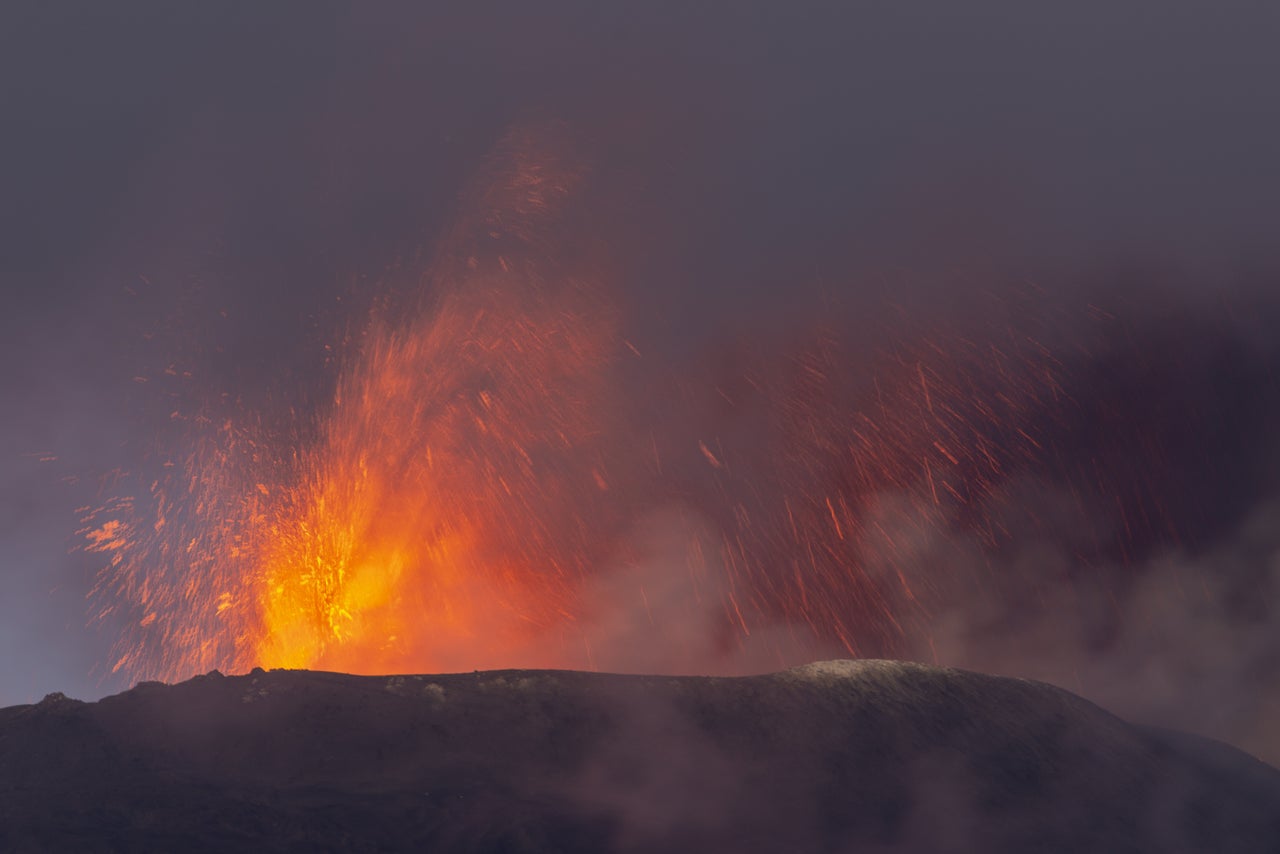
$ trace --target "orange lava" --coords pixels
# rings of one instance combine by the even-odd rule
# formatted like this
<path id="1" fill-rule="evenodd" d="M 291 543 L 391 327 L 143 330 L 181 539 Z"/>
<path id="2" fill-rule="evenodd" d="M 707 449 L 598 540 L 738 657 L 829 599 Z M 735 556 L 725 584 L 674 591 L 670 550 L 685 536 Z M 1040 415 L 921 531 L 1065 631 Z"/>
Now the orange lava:
<path id="1" fill-rule="evenodd" d="M 88 550 L 113 556 L 98 589 L 104 616 L 134 618 L 113 667 L 139 677 L 177 678 L 212 667 L 240 670 L 253 666 L 334 669 L 360 673 L 546 663 L 529 650 L 528 637 L 571 615 L 574 585 L 598 554 L 601 515 L 589 510 L 609 480 L 595 445 L 614 345 L 612 316 L 591 282 L 540 279 L 547 265 L 534 263 L 543 222 L 575 176 L 549 153 L 515 140 L 429 275 L 430 301 L 375 319 L 354 348 L 325 410 L 289 435 L 231 422 L 199 434 L 182 479 L 152 485 L 153 521 L 126 499 L 93 513 L 85 530 Z"/>
<path id="2" fill-rule="evenodd" d="M 101 619 L 124 626 L 111 667 L 134 678 L 179 679 L 214 668 L 239 671 L 258 666 L 382 673 L 544 666 L 719 670 L 716 657 L 762 643 L 773 660 L 743 659 L 725 670 L 759 669 L 802 661 L 815 649 L 887 653 L 959 585 L 983 583 L 981 567 L 936 566 L 931 544 L 958 531 L 980 551 L 1007 536 L 1008 515 L 996 512 L 1015 473 L 1046 453 L 1037 431 L 1064 401 L 1060 364 L 1036 337 L 993 320 L 984 335 L 887 336 L 891 344 L 869 357 L 843 351 L 837 336 L 822 336 L 782 359 L 746 358 L 726 391 L 722 377 L 687 375 L 645 393 L 658 400 L 626 400 L 614 363 L 639 354 L 618 336 L 616 315 L 601 281 L 569 272 L 556 257 L 555 213 L 579 175 L 554 148 L 517 134 L 507 142 L 423 281 L 423 299 L 380 310 L 347 352 L 327 406 L 284 429 L 243 418 L 212 423 L 193 418 L 191 454 L 142 495 L 117 500 L 87 515 L 85 549 L 111 557 L 95 592 Z M 664 428 L 633 423 L 645 408 L 730 409 L 727 423 L 697 412 Z M 653 540 L 684 538 L 667 551 L 635 539 L 641 515 L 676 518 Z M 665 644 L 685 659 L 644 656 Z M 705 639 L 687 621 L 709 619 Z"/>
<path id="3" fill-rule="evenodd" d="M 255 571 L 261 623 L 252 658 L 265 666 L 318 667 L 356 672 L 459 667 L 519 647 L 527 627 L 542 627 L 568 607 L 572 581 L 585 572 L 585 550 L 564 532 L 563 513 L 599 490 L 585 450 L 593 435 L 592 388 L 608 356 L 607 326 L 557 306 L 512 304 L 510 291 L 502 287 L 491 294 L 450 296 L 423 323 L 404 330 L 377 329 L 352 368 L 344 374 L 317 443 L 299 457 L 297 478 L 271 518 L 269 542 Z"/>

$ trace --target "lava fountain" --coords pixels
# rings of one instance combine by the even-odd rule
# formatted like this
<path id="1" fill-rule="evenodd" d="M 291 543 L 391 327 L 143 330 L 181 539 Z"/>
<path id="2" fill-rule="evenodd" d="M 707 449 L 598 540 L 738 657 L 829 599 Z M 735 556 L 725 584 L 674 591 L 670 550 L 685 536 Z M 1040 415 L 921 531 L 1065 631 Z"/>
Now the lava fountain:
<path id="1" fill-rule="evenodd" d="M 550 266 L 537 256 L 545 225 L 576 176 L 552 154 L 526 139 L 512 138 L 426 278 L 423 297 L 396 311 L 385 305 L 351 349 L 328 406 L 311 421 L 272 431 L 252 421 L 204 425 L 180 473 L 152 484 L 144 508 L 133 498 L 118 499 L 92 514 L 85 530 L 89 550 L 112 556 L 96 592 L 105 618 L 125 613 L 134 627 L 121 643 L 114 666 L 136 676 L 176 678 L 211 667 L 322 667 L 356 672 L 461 667 L 518 659 L 530 633 L 572 616 L 574 584 L 600 556 L 602 514 L 590 510 L 608 485 L 598 444 L 613 344 L 613 319 L 592 282 L 545 278 Z"/>
<path id="2" fill-rule="evenodd" d="M 349 346 L 325 406 L 287 422 L 255 416 L 195 419 L 188 456 L 150 484 L 85 515 L 84 547 L 110 558 L 95 591 L 98 618 L 124 626 L 112 667 L 134 678 L 178 679 L 213 668 L 241 671 L 253 666 L 334 669 L 360 673 L 457 670 L 509 666 L 639 666 L 731 672 L 790 664 L 820 652 L 895 654 L 959 588 L 998 583 L 992 561 L 926 567 L 921 543 L 942 538 L 988 555 L 1008 540 L 1019 475 L 1051 464 L 1050 434 L 1072 407 L 1067 367 L 1049 342 L 1054 319 L 996 316 L 964 334 L 946 329 L 885 334 L 872 355 L 851 353 L 837 331 L 821 332 L 778 359 L 754 352 L 735 362 L 732 378 L 683 369 L 645 391 L 624 395 L 617 365 L 639 353 L 624 340 L 605 278 L 570 270 L 556 220 L 582 172 L 538 134 L 515 133 L 503 145 L 411 298 L 383 301 Z M 1107 479 L 1066 471 L 1061 483 L 1085 522 Z M 655 558 L 637 531 L 654 515 L 678 518 L 675 547 Z M 628 654 L 681 636 L 683 664 Z M 683 407 L 704 415 L 671 421 L 653 413 Z M 752 643 L 765 645 L 765 659 L 732 657 Z M 680 630 L 701 620 L 694 640 Z"/>

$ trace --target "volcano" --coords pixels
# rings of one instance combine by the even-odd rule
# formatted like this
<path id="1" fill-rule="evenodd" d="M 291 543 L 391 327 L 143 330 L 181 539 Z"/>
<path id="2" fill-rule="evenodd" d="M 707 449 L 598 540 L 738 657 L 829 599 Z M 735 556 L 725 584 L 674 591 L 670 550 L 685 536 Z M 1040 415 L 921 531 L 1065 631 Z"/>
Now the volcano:
<path id="1" fill-rule="evenodd" d="M 1129 724 L 1075 695 L 1046 684 L 908 663 L 864 660 L 818 663 L 768 675 L 727 678 L 647 676 L 524 670 L 377 677 L 306 671 L 255 671 L 239 677 L 212 673 L 175 685 L 150 682 L 92 704 L 53 694 L 37 704 L 0 709 L 0 847 L 7 851 L 624 851 L 1053 852 L 1147 851 L 1275 852 L 1280 838 L 1280 771 L 1216 741 Z"/>

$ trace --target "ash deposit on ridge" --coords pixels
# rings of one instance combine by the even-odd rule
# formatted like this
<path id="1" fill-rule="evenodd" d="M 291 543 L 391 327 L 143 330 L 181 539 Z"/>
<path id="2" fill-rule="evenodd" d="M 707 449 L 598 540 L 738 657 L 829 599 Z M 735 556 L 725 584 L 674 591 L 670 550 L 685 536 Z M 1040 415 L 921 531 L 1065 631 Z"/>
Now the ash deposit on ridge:
<path id="1" fill-rule="evenodd" d="M 630 676 L 563 671 L 509 671 L 377 677 L 306 671 L 260 671 L 229 678 L 216 672 L 175 685 L 149 683 L 91 704 L 52 694 L 39 704 L 0 709 L 0 849 L 7 851 L 549 851 L 1124 852 L 1275 852 L 1280 844 L 1280 771 L 1216 741 L 1130 725 L 1073 694 L 1045 684 L 895 661 L 832 661 L 768 675 L 734 678 Z"/>

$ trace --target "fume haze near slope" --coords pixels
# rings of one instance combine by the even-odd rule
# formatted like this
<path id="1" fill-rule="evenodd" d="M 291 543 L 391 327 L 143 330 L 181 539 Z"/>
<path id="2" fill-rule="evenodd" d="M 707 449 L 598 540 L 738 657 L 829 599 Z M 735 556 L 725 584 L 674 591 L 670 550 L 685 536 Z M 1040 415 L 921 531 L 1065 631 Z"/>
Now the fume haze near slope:
<path id="1" fill-rule="evenodd" d="M 1132 726 L 1074 695 L 1045 684 L 905 663 L 863 660 L 819 663 L 771 675 L 731 678 L 628 676 L 562 671 L 500 671 L 450 675 L 369 677 L 306 671 L 260 671 L 233 678 L 214 673 L 172 686 L 150 683 L 90 705 L 53 694 L 37 705 L 0 709 L 0 848 L 9 851 L 387 851 L 585 851 L 1090 852 L 1274 852 L 1280 838 L 1280 772 L 1220 743 Z"/>

